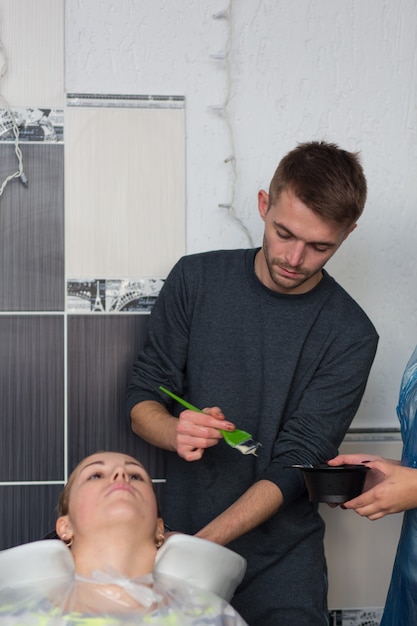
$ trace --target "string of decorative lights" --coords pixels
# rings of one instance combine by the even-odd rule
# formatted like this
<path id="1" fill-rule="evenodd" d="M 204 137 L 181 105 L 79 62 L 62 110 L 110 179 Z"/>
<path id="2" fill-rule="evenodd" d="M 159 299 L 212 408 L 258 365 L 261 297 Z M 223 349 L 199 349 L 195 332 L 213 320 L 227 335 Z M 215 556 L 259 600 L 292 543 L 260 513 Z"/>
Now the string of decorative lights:
<path id="1" fill-rule="evenodd" d="M 18 161 L 18 170 L 6 177 L 0 187 L 0 196 L 2 195 L 8 183 L 15 178 L 19 178 L 23 185 L 27 186 L 28 184 L 26 176 L 23 170 L 23 157 L 19 142 L 19 128 L 12 110 L 9 104 L 3 95 L 0 92 L 0 103 L 4 109 L 1 115 L 0 124 L 0 136 L 11 130 L 13 131 L 14 138 L 15 154 Z M 7 55 L 2 41 L 0 39 L 0 52 L 3 62 L 0 71 L 0 82 L 6 73 L 8 64 Z"/>
<path id="2" fill-rule="evenodd" d="M 224 163 L 229 165 L 231 169 L 231 182 L 230 202 L 220 203 L 218 206 L 223 209 L 227 209 L 229 215 L 236 221 L 248 240 L 251 247 L 254 247 L 252 237 L 248 229 L 242 220 L 237 214 L 234 206 L 235 200 L 237 180 L 238 179 L 235 151 L 234 131 L 230 116 L 229 109 L 232 87 L 230 53 L 232 41 L 232 4 L 233 0 L 229 0 L 228 8 L 212 15 L 215 20 L 227 20 L 227 37 L 224 52 L 211 54 L 210 58 L 223 62 L 226 74 L 226 92 L 223 104 L 217 105 L 211 105 L 209 108 L 224 119 L 228 132 L 231 150 L 231 154 L 224 159 Z"/>

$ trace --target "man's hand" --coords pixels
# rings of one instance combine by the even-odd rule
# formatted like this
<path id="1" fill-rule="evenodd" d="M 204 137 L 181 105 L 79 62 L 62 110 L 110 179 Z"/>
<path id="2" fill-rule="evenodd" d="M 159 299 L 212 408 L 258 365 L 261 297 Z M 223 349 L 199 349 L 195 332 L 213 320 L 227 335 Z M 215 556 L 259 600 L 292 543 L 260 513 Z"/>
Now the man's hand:
<path id="1" fill-rule="evenodd" d="M 235 430 L 235 425 L 226 419 L 220 408 L 216 407 L 207 408 L 202 412 L 198 412 L 186 409 L 180 413 L 176 430 L 176 450 L 179 456 L 188 461 L 194 461 L 202 458 L 205 449 L 216 445 L 222 437 L 220 429 L 225 430 L 230 432 Z"/>

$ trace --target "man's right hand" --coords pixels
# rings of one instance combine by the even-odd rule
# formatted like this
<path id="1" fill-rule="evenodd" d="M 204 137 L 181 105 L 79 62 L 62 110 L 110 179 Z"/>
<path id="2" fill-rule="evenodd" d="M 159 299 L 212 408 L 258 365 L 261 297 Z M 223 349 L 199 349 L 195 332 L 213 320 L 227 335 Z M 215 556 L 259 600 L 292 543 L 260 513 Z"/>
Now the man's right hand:
<path id="1" fill-rule="evenodd" d="M 188 461 L 195 461 L 201 459 L 204 453 L 205 449 L 217 445 L 222 436 L 220 429 L 225 430 L 230 432 L 235 430 L 235 425 L 227 420 L 219 407 L 206 408 L 203 412 L 198 412 L 186 409 L 180 413 L 176 430 L 176 450 L 179 456 Z"/>

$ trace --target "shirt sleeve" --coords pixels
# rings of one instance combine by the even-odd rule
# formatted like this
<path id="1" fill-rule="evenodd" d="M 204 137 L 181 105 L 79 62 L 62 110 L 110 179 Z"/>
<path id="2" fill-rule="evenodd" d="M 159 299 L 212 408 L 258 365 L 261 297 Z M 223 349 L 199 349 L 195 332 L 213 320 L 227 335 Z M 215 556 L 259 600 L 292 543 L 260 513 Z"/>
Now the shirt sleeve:
<path id="1" fill-rule="evenodd" d="M 291 410 L 274 444 L 271 462 L 260 477 L 276 483 L 283 494 L 285 506 L 299 496 L 305 488 L 303 475 L 299 470 L 289 467 L 293 464 L 316 464 L 325 462 L 336 455 L 339 447 L 358 409 L 364 393 L 372 364 L 375 356 L 378 340 L 377 334 L 373 332 L 348 345 L 344 339 L 329 354 L 316 371 L 297 402 Z"/>
<path id="2" fill-rule="evenodd" d="M 133 365 L 131 377 L 127 392 L 127 409 L 129 417 L 132 409 L 137 403 L 148 400 L 153 400 L 168 405 L 170 401 L 159 390 L 160 385 L 176 390 L 181 393 L 183 385 L 183 373 L 185 368 L 187 355 L 189 322 L 188 315 L 188 297 L 184 282 L 183 275 L 182 261 L 180 260 L 173 268 L 164 284 L 153 308 L 149 321 L 147 337 L 144 348 Z"/>

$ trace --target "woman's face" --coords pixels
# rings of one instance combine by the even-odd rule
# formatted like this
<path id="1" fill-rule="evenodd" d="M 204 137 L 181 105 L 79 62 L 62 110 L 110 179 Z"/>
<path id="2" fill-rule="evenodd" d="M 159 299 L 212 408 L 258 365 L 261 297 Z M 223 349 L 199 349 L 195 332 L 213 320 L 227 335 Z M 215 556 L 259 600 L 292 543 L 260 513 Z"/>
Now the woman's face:
<path id="1" fill-rule="evenodd" d="M 133 523 L 139 532 L 145 537 L 154 540 L 157 527 L 161 524 L 158 518 L 156 498 L 150 477 L 142 465 L 134 458 L 121 453 L 111 452 L 99 452 L 88 457 L 81 462 L 74 471 L 69 492 L 69 513 L 59 518 L 57 525 L 57 533 L 62 539 L 64 533 L 77 537 L 108 528 L 117 524 L 122 528 Z"/>

